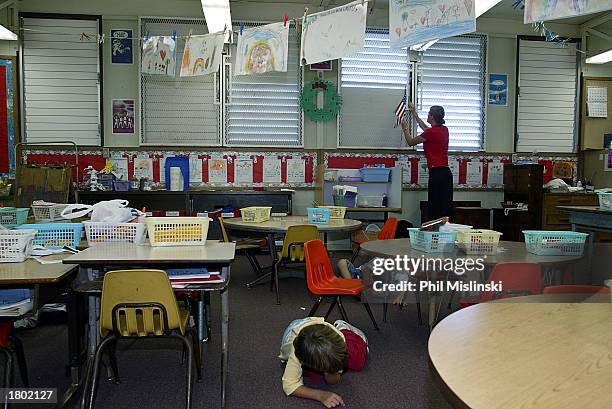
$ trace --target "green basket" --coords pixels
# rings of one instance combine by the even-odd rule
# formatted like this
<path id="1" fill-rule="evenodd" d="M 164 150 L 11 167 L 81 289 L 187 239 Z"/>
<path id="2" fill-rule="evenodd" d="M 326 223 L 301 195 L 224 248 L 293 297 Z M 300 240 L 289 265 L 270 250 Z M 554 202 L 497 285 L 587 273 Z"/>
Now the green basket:
<path id="1" fill-rule="evenodd" d="M 30 208 L 23 208 L 5 207 L 0 209 L 0 225 L 8 227 L 15 227 L 26 223 L 28 216 Z"/>

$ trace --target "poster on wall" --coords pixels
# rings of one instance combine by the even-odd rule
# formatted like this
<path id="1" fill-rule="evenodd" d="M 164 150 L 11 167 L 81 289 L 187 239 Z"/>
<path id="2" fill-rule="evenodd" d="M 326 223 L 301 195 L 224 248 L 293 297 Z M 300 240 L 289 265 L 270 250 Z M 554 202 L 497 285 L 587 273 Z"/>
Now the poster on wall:
<path id="1" fill-rule="evenodd" d="M 246 159 L 242 158 L 239 158 L 234 161 L 234 179 L 236 183 L 246 183 L 248 184 L 253 183 L 253 160 L 250 158 Z"/>
<path id="2" fill-rule="evenodd" d="M 289 24 L 281 22 L 247 29 L 243 29 L 238 38 L 236 59 L 234 75 L 242 75 L 257 74 L 274 71 L 287 72 L 288 44 Z"/>
<path id="3" fill-rule="evenodd" d="M 286 183 L 305 183 L 305 160 L 301 158 L 290 158 L 286 160 L 287 168 L 287 174 Z"/>
<path id="4" fill-rule="evenodd" d="M 210 34 L 193 36 L 188 37 L 186 41 L 181 64 L 180 73 L 180 77 L 186 77 L 206 75 L 213 73 L 218 72 L 221 63 L 224 40 L 225 35 L 224 32 Z"/>
<path id="5" fill-rule="evenodd" d="M 489 96 L 488 101 L 489 105 L 498 106 L 508 106 L 508 74 L 489 74 Z"/>
<path id="6" fill-rule="evenodd" d="M 112 130 L 112 134 L 135 134 L 134 125 L 135 121 L 134 114 L 134 107 L 135 103 L 133 99 L 114 99 L 112 102 L 112 119 L 113 123 Z"/>
<path id="7" fill-rule="evenodd" d="M 209 179 L 209 183 L 227 183 L 227 170 L 228 164 L 227 159 L 223 158 L 211 158 L 208 163 Z"/>
<path id="8" fill-rule="evenodd" d="M 281 160 L 276 157 L 264 157 L 263 164 L 263 183 L 281 183 Z"/>
<path id="9" fill-rule="evenodd" d="M 111 29 L 111 64 L 126 64 L 130 65 L 133 64 L 133 38 L 131 29 Z"/>
<path id="10" fill-rule="evenodd" d="M 389 0 L 389 25 L 390 47 L 395 49 L 402 48 L 424 43 L 433 40 L 451 37 L 476 31 L 475 0 L 466 0 L 462 1 L 454 0 Z"/>
<path id="11" fill-rule="evenodd" d="M 360 51 L 364 48 L 367 10 L 368 3 L 360 0 L 336 8 L 305 16 L 302 20 L 302 28 L 300 58 L 301 66 L 336 59 L 348 56 Z"/>
<path id="12" fill-rule="evenodd" d="M 552 1 L 534 0 L 525 0 L 524 15 L 524 24 L 530 23 L 553 20 L 590 14 L 608 10 L 612 8 L 609 0 L 556 0 Z"/>
<path id="13" fill-rule="evenodd" d="M 175 76 L 176 56 L 176 42 L 174 38 L 169 36 L 153 36 L 144 40 L 142 53 L 141 70 L 141 74 Z"/>

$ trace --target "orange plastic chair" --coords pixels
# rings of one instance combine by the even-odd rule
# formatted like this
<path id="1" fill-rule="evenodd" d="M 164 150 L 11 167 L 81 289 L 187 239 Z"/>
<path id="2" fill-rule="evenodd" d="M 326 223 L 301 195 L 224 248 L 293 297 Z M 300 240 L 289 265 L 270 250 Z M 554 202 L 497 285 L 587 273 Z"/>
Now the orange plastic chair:
<path id="1" fill-rule="evenodd" d="M 555 286 L 544 287 L 543 294 L 610 294 L 610 289 L 607 287 L 587 285 L 559 285 Z"/>
<path id="2" fill-rule="evenodd" d="M 398 223 L 398 219 L 393 217 L 388 218 L 383 227 L 377 236 L 376 240 L 385 240 L 394 239 L 396 232 Z M 358 255 L 362 244 L 370 240 L 366 239 L 353 239 L 352 241 L 353 245 L 356 245 L 350 262 L 354 262 Z"/>
<path id="3" fill-rule="evenodd" d="M 334 298 L 325 316 L 327 318 L 335 306 L 337 306 L 343 319 L 349 322 L 346 312 L 342 303 L 342 296 L 349 296 L 358 297 L 366 287 L 364 283 L 361 279 L 345 279 L 337 277 L 334 272 L 329 256 L 325 247 L 321 240 L 312 240 L 304 243 L 307 285 L 310 292 L 318 296 L 317 300 L 311 309 L 308 316 L 314 316 L 322 301 L 327 298 Z M 368 302 L 361 300 L 376 330 L 379 329 Z"/>
<path id="4" fill-rule="evenodd" d="M 459 305 L 464 307 L 501 298 L 507 298 L 528 295 L 541 294 L 542 290 L 541 271 L 540 265 L 536 263 L 502 263 L 495 265 L 489 277 L 488 282 L 490 283 L 502 281 L 502 292 L 482 292 L 477 299 L 463 298 L 459 300 Z"/>

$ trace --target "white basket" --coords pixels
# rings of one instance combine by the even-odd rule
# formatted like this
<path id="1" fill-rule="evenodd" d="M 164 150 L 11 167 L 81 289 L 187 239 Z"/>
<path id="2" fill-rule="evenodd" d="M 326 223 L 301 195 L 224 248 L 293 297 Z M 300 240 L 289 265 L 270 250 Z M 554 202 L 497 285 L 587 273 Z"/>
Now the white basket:
<path id="1" fill-rule="evenodd" d="M 145 219 L 150 242 L 151 246 L 182 246 L 205 245 L 209 228 L 210 218 L 206 217 L 150 217 Z"/>
<path id="2" fill-rule="evenodd" d="M 457 243 L 459 248 L 467 254 L 496 254 L 497 252 L 498 244 L 502 233 L 491 230 L 483 229 L 459 229 L 457 232 Z"/>
<path id="3" fill-rule="evenodd" d="M 139 244 L 143 242 L 145 237 L 145 225 L 142 223 L 117 223 L 95 222 L 85 221 L 84 224 L 87 240 L 90 247 L 101 243 L 110 242 L 122 242 Z"/>
<path id="4" fill-rule="evenodd" d="M 64 220 L 61 214 L 64 208 L 68 206 L 67 204 L 54 204 L 50 205 L 31 205 L 32 210 L 36 221 L 41 222 L 49 222 L 53 221 Z"/>
<path id="5" fill-rule="evenodd" d="M 22 262 L 31 255 L 33 245 L 32 243 L 37 231 L 35 230 L 24 229 L 22 230 L 0 230 L 0 262 Z"/>

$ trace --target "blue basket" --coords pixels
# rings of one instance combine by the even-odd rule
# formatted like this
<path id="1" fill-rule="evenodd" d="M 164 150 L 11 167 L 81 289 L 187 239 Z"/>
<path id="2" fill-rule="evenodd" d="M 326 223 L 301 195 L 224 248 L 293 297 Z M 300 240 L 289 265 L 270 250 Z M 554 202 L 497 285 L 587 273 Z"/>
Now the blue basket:
<path id="1" fill-rule="evenodd" d="M 568 231 L 539 231 L 528 230 L 523 231 L 525 238 L 525 244 L 527 252 L 538 255 L 559 256 L 579 256 L 583 254 L 586 240 L 589 235 L 585 233 L 580 233 Z"/>
<path id="2" fill-rule="evenodd" d="M 599 207 L 605 210 L 607 210 L 612 211 L 612 193 L 598 193 L 599 205 Z"/>
<path id="3" fill-rule="evenodd" d="M 0 208 L 0 225 L 7 227 L 15 227 L 26 223 L 29 211 L 29 208 L 4 207 L 5 208 Z"/>
<path id="4" fill-rule="evenodd" d="M 80 243 L 83 230 L 83 223 L 41 223 L 39 224 L 25 224 L 18 227 L 20 229 L 30 229 L 37 230 L 37 233 L 33 240 L 33 244 L 43 246 L 49 248 L 63 248 L 64 246 L 77 247 Z"/>
<path id="5" fill-rule="evenodd" d="M 308 218 L 308 223 L 319 224 L 327 224 L 330 219 L 330 208 L 307 208 Z"/>
<path id="6" fill-rule="evenodd" d="M 423 231 L 418 228 L 409 228 L 410 245 L 414 249 L 430 253 L 437 253 L 452 252 L 454 249 L 456 237 L 456 231 Z"/>
<path id="7" fill-rule="evenodd" d="M 391 170 L 390 168 L 380 168 L 376 167 L 374 168 L 361 168 L 360 171 L 363 182 L 388 182 Z"/>

